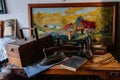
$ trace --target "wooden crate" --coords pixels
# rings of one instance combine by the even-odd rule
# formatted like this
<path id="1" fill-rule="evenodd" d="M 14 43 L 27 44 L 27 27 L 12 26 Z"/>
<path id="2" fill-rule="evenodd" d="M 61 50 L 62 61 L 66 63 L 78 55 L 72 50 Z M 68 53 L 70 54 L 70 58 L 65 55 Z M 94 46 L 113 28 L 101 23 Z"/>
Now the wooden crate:
<path id="1" fill-rule="evenodd" d="M 42 49 L 40 49 L 36 41 L 37 40 L 33 40 L 35 39 L 24 41 L 26 40 L 20 40 L 18 39 L 14 42 L 10 43 L 6 45 L 6 49 L 8 57 L 9 63 L 13 64 L 17 66 L 22 67 L 27 66 L 41 59 L 42 57 L 43 59 L 43 54 Z"/>

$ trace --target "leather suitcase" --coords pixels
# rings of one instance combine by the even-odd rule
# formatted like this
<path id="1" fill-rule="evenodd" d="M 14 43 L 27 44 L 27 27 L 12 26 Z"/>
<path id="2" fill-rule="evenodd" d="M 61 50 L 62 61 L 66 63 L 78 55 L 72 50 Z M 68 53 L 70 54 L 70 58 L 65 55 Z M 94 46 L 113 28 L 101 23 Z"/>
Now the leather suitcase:
<path id="1" fill-rule="evenodd" d="M 20 67 L 24 67 L 29 65 L 43 58 L 44 57 L 42 49 L 38 47 L 40 46 L 37 45 L 37 43 L 35 39 L 26 40 L 26 41 L 23 39 L 18 39 L 14 42 L 10 43 L 6 45 L 6 49 L 8 57 L 9 63 L 13 64 Z"/>

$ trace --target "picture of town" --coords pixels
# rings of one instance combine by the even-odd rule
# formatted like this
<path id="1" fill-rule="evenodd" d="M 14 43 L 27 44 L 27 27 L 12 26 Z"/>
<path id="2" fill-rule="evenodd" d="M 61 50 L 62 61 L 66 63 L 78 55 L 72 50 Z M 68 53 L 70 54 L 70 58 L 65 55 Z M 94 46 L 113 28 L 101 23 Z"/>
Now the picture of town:
<path id="1" fill-rule="evenodd" d="M 75 36 L 79 34 L 84 34 L 82 36 L 80 35 L 79 36 L 79 38 L 82 37 L 87 34 L 88 35 L 90 35 L 92 40 L 97 40 L 104 43 L 108 45 L 112 45 L 108 43 L 112 43 L 113 23 L 113 7 L 61 7 L 57 8 L 33 8 L 32 11 L 32 17 L 33 21 L 32 22 L 32 26 L 36 26 L 38 29 L 38 33 L 41 34 L 49 33 L 54 32 L 61 33 L 59 34 L 67 36 L 63 38 L 68 39 L 68 31 L 71 35 L 72 33 L 71 39 L 75 39 L 78 38 L 78 35 L 77 37 Z"/>

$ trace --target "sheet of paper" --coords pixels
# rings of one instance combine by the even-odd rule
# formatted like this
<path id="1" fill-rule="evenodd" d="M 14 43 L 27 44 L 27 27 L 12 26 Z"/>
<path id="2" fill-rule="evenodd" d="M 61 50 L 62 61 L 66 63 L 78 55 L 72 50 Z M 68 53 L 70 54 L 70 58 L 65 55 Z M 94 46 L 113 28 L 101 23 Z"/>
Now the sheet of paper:
<path id="1" fill-rule="evenodd" d="M 30 77 L 31 77 L 39 73 L 48 69 L 53 66 L 62 62 L 68 59 L 69 58 L 65 58 L 64 60 L 57 63 L 45 66 L 41 66 L 40 64 L 40 60 L 39 62 L 29 66 L 25 67 L 24 66 L 24 70 L 29 78 Z"/>

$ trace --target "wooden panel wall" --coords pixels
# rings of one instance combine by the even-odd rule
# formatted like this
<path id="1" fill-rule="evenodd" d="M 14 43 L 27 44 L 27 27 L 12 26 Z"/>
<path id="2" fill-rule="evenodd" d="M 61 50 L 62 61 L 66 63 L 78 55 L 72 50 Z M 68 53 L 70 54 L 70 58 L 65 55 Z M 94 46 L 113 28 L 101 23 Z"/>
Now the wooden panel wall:
<path id="1" fill-rule="evenodd" d="M 117 23 L 116 28 L 116 48 L 119 49 L 120 49 L 120 1 L 118 6 L 117 13 L 117 22 L 116 25 Z"/>

